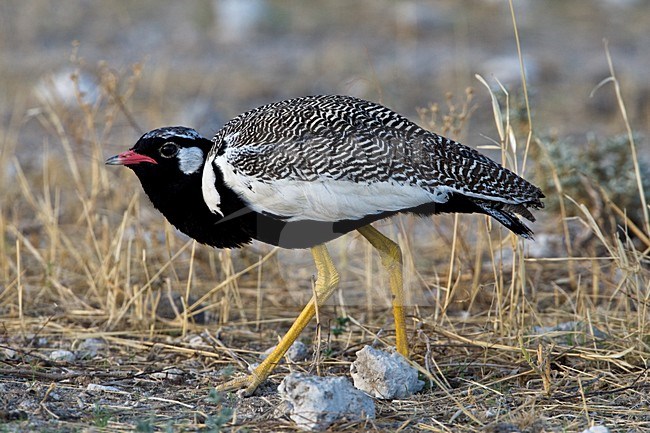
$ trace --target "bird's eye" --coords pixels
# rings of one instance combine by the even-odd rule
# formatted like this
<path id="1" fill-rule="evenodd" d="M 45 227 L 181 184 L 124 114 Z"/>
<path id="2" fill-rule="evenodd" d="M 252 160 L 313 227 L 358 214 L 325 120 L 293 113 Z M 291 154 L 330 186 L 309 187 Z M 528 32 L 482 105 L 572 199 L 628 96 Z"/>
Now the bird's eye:
<path id="1" fill-rule="evenodd" d="M 175 156 L 178 152 L 178 147 L 175 143 L 171 142 L 166 142 L 160 149 L 160 155 L 166 158 L 171 158 Z"/>

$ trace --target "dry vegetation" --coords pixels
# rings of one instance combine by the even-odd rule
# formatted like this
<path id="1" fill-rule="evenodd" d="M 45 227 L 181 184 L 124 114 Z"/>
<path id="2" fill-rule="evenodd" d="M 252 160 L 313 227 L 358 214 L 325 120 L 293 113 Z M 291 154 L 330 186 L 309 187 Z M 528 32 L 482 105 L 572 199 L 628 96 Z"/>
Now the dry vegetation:
<path id="1" fill-rule="evenodd" d="M 0 431 L 295 431 L 288 419 L 281 416 L 275 387 L 290 369 L 325 375 L 345 375 L 356 350 L 370 343 L 386 349 L 393 344 L 385 276 L 370 248 L 352 234 L 331 245 L 342 275 L 341 292 L 302 337 L 313 349 L 313 356 L 302 364 L 282 365 L 253 398 L 216 395 L 211 389 L 231 374 L 242 374 L 282 333 L 310 295 L 312 271 L 304 251 L 288 252 L 257 244 L 245 250 L 219 251 L 200 246 L 177 234 L 148 204 L 135 177 L 127 170 L 106 170 L 103 159 L 123 147 L 106 143 L 131 143 L 138 132 L 114 130 L 115 119 L 129 118 L 130 97 L 138 85 L 140 66 L 117 72 L 107 65 L 87 66 L 77 59 L 74 67 L 98 76 L 101 93 L 91 102 L 80 92 L 73 106 L 55 98 L 42 98 L 38 110 L 18 111 L 2 131 L 0 161 L 3 197 L 0 214 L 0 318 Z M 578 431 L 598 423 L 620 432 L 641 432 L 650 430 L 650 226 L 642 173 L 622 96 L 617 92 L 627 159 L 635 173 L 625 203 L 610 200 L 614 183 L 595 185 L 587 181 L 567 189 L 564 176 L 549 152 L 550 144 L 530 131 L 528 122 L 511 121 L 509 95 L 502 89 L 493 92 L 495 123 L 504 162 L 527 176 L 547 179 L 545 193 L 553 204 L 535 227 L 538 243 L 524 243 L 478 216 L 444 216 L 425 221 L 404 217 L 378 226 L 400 242 L 405 255 L 405 276 L 412 302 L 410 328 L 414 359 L 431 386 L 409 400 L 378 403 L 378 419 L 365 425 L 337 425 L 336 431 Z M 459 135 L 474 109 L 470 92 L 467 99 L 422 112 L 423 124 Z M 16 158 L 17 139 L 27 117 L 47 129 L 39 162 L 27 167 Z M 75 357 L 68 359 L 51 355 L 55 349 L 69 350 Z M 613 71 L 607 86 L 619 87 Z M 631 201 L 646 207 L 625 209 Z"/>

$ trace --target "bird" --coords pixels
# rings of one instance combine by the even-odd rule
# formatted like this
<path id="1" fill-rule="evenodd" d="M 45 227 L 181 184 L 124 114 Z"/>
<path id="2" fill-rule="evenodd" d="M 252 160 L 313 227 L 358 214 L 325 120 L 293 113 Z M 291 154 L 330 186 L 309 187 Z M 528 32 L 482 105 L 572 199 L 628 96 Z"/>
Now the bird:
<path id="1" fill-rule="evenodd" d="M 124 165 L 135 173 L 151 203 L 179 230 L 200 243 L 217 248 L 239 248 L 254 240 L 289 249 L 310 248 L 316 268 L 316 280 L 313 296 L 271 354 L 247 376 L 235 378 L 217 387 L 219 391 L 241 390 L 244 395 L 251 395 L 269 375 L 339 283 L 339 275 L 326 246 L 327 242 L 356 230 L 377 250 L 387 274 L 392 296 L 396 350 L 408 359 L 409 354 L 402 279 L 402 255 L 399 245 L 374 228 L 372 223 L 402 213 L 426 216 L 442 213 L 474 213 L 488 215 L 520 237 L 532 240 L 533 232 L 521 220 L 536 221 L 531 210 L 543 208 L 544 193 L 538 187 L 474 149 L 425 129 L 383 105 L 346 95 L 318 95 L 300 97 L 267 104 L 246 112 L 230 120 L 209 140 L 191 128 L 180 126 L 158 128 L 144 134 L 131 149 L 105 160 L 107 165 Z"/>

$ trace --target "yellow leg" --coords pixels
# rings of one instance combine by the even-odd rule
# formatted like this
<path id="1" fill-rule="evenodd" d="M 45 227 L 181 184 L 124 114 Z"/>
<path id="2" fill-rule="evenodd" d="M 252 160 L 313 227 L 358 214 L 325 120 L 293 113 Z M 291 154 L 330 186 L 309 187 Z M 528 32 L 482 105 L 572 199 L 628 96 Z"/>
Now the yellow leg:
<path id="1" fill-rule="evenodd" d="M 216 387 L 217 391 L 229 391 L 244 388 L 244 395 L 251 395 L 261 383 L 265 380 L 280 361 L 286 352 L 315 315 L 316 311 L 316 305 L 321 306 L 331 295 L 338 284 L 339 276 L 324 244 L 311 248 L 311 250 L 317 270 L 317 278 L 313 297 L 305 307 L 276 347 L 268 357 L 248 376 L 232 380 Z"/>
<path id="2" fill-rule="evenodd" d="M 389 283 L 392 295 L 393 312 L 396 331 L 396 348 L 399 353 L 408 358 L 409 353 L 406 328 L 406 323 L 404 309 L 404 297 L 402 271 L 402 254 L 398 244 L 392 241 L 369 224 L 357 230 L 379 251 L 382 264 L 389 274 Z"/>

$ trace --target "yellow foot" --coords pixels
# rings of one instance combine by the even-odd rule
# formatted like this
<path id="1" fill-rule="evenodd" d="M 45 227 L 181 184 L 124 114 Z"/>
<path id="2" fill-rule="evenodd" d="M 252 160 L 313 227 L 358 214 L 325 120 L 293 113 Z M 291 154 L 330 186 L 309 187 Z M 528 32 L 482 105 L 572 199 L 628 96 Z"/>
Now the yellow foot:
<path id="1" fill-rule="evenodd" d="M 251 396 L 255 391 L 260 384 L 265 380 L 265 377 L 261 377 L 255 374 L 251 374 L 244 377 L 233 379 L 227 382 L 217 386 L 216 389 L 219 392 L 238 391 L 238 395 L 245 397 Z"/>
<path id="2" fill-rule="evenodd" d="M 304 308 L 285 335 L 267 358 L 249 375 L 245 377 L 231 380 L 216 387 L 218 392 L 241 390 L 238 394 L 244 396 L 251 396 L 259 385 L 264 382 L 273 370 L 280 362 L 285 353 L 295 341 L 305 327 L 314 316 L 316 311 L 316 305 L 322 305 L 331 295 L 339 282 L 339 276 L 324 244 L 312 248 L 312 252 L 318 273 L 313 297 Z"/>

